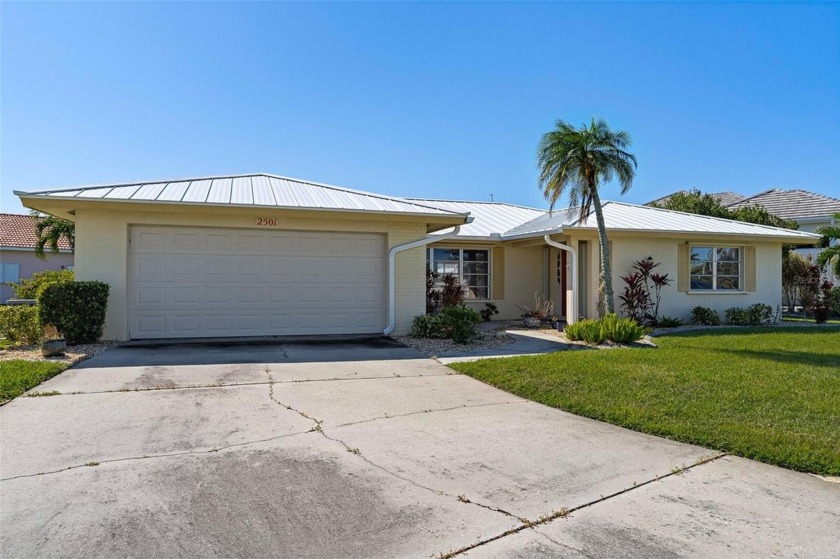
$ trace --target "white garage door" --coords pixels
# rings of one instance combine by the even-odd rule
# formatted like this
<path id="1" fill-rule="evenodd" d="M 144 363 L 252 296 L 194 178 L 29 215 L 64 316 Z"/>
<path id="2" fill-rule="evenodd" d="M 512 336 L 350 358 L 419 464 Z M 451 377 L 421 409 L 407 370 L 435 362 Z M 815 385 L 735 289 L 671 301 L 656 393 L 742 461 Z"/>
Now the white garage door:
<path id="1" fill-rule="evenodd" d="M 385 327 L 385 238 L 380 234 L 144 226 L 133 226 L 130 233 L 129 268 L 129 305 L 130 335 L 132 339 L 327 334 L 378 333 Z"/>

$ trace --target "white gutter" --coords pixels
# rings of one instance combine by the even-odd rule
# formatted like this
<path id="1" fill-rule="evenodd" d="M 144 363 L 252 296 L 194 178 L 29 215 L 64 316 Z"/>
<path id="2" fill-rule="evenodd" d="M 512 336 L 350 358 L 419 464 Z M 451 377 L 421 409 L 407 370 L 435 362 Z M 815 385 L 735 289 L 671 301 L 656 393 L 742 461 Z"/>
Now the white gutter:
<path id="1" fill-rule="evenodd" d="M 450 238 L 458 234 L 461 226 L 457 225 L 452 231 L 442 234 L 429 235 L 421 239 L 400 245 L 395 246 L 390 249 L 388 257 L 388 279 L 389 283 L 388 288 L 388 324 L 382 333 L 387 336 L 395 329 L 395 323 L 396 319 L 395 312 L 395 257 L 397 253 L 407 250 L 419 247 Z M 468 215 L 466 223 L 471 223 L 474 219 Z"/>
<path id="2" fill-rule="evenodd" d="M 576 249 L 568 245 L 559 243 L 551 239 L 549 233 L 544 236 L 545 242 L 550 246 L 568 252 L 570 256 L 570 272 L 572 280 L 572 300 L 568 302 L 568 307 L 566 319 L 568 325 L 577 322 L 578 314 L 578 285 L 577 262 L 577 253 Z"/>

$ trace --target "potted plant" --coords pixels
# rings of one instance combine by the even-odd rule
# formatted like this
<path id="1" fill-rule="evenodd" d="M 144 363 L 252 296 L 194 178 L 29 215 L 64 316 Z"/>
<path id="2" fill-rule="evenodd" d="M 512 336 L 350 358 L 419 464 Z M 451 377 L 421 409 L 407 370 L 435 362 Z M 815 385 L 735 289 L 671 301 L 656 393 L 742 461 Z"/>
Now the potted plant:
<path id="1" fill-rule="evenodd" d="M 41 352 L 43 357 L 51 357 L 64 355 L 66 348 L 66 340 L 61 336 L 54 324 L 47 324 L 44 328 L 43 338 L 41 344 Z"/>

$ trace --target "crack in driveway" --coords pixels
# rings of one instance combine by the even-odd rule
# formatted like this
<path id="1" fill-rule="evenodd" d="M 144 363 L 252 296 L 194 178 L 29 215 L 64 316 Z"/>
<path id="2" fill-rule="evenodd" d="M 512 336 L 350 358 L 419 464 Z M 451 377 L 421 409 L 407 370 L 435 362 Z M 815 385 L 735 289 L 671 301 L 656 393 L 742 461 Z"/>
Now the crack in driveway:
<path id="1" fill-rule="evenodd" d="M 561 509 L 539 518 L 537 521 L 525 523 L 520 526 L 467 546 L 439 555 L 438 559 L 450 559 L 482 546 L 515 534 L 524 530 L 547 524 L 558 518 L 565 518 L 575 512 L 604 502 L 625 494 L 650 484 L 671 477 L 680 475 L 685 472 L 725 457 L 727 453 L 715 453 L 702 458 L 687 466 L 675 469 L 668 473 L 648 480 L 599 498 L 568 509 Z M 569 547 L 561 543 L 562 547 Z M 537 532 L 539 534 L 545 536 L 545 534 Z"/>

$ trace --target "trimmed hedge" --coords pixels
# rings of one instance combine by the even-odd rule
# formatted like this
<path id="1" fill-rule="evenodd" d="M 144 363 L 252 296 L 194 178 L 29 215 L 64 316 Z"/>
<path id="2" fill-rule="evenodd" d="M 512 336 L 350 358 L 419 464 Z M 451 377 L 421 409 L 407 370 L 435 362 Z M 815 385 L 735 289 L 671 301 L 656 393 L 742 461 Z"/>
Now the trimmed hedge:
<path id="1" fill-rule="evenodd" d="M 39 319 L 39 315 L 38 308 L 22 305 L 4 306 L 0 307 L 0 334 L 12 343 L 19 343 L 34 344 L 40 342 L 42 335 L 42 329 Z"/>
<path id="2" fill-rule="evenodd" d="M 39 316 L 41 324 L 54 324 L 69 344 L 90 343 L 97 341 L 102 335 L 103 331 L 109 291 L 109 285 L 98 281 L 83 281 L 79 282 L 56 283 L 46 286 L 39 297 Z"/>

